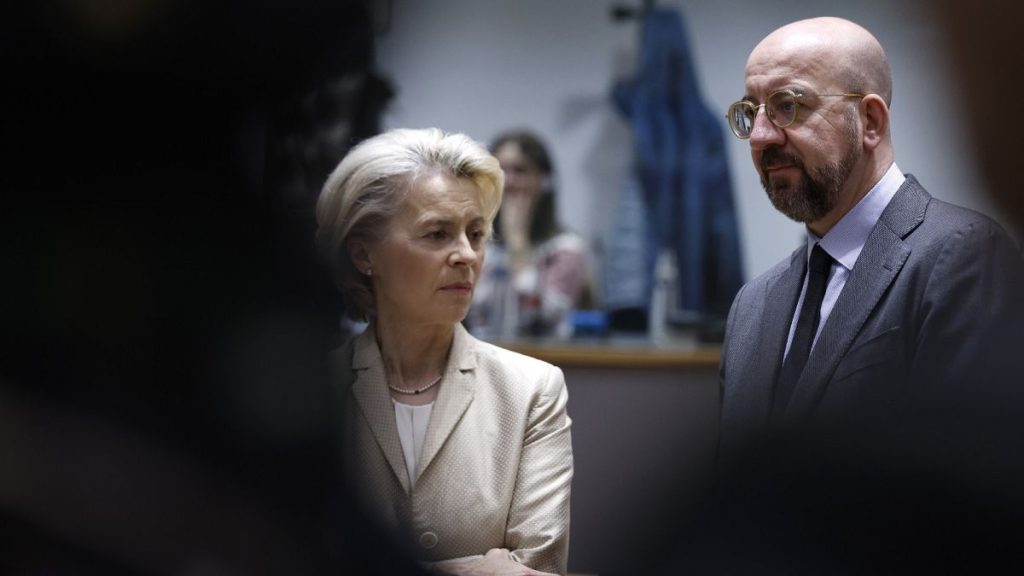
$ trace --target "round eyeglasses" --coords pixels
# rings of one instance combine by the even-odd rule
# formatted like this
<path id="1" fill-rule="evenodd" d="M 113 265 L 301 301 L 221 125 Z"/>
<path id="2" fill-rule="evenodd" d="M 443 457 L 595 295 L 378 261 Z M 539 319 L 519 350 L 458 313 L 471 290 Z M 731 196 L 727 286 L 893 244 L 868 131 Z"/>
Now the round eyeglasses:
<path id="1" fill-rule="evenodd" d="M 746 139 L 750 137 L 758 111 L 763 106 L 768 119 L 777 127 L 784 128 L 793 124 L 796 120 L 799 107 L 799 100 L 806 95 L 788 89 L 771 93 L 764 104 L 756 105 L 746 100 L 737 101 L 730 106 L 726 115 L 731 130 L 739 139 Z M 866 94 L 854 93 L 842 93 L 840 94 L 817 94 L 816 97 L 835 97 L 864 98 Z"/>

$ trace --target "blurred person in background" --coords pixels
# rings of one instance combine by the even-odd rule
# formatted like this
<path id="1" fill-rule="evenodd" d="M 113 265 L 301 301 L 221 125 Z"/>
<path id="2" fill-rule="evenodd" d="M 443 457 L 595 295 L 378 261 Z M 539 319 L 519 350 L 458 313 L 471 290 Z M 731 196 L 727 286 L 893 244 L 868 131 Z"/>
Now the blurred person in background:
<path id="1" fill-rule="evenodd" d="M 317 204 L 318 237 L 332 265 L 349 315 L 369 326 L 334 354 L 344 403 L 349 469 L 370 514 L 399 535 L 433 572 L 451 574 L 565 574 L 568 554 L 570 489 L 573 463 L 565 381 L 559 368 L 476 340 L 462 325 L 481 274 L 491 226 L 501 200 L 503 174 L 496 159 L 468 137 L 435 129 L 413 130 L 398 129 L 368 139 L 355 147 L 329 176 Z"/>
<path id="2" fill-rule="evenodd" d="M 594 298 L 589 267 L 590 256 L 584 241 L 580 236 L 565 229 L 558 220 L 556 196 L 552 183 L 555 170 L 550 154 L 541 140 L 531 132 L 517 131 L 499 135 L 490 147 L 505 174 L 505 186 L 502 204 L 495 223 L 495 241 L 484 269 L 467 323 L 471 330 L 479 336 L 503 338 L 571 335 L 568 316 L 572 310 L 593 308 Z"/>

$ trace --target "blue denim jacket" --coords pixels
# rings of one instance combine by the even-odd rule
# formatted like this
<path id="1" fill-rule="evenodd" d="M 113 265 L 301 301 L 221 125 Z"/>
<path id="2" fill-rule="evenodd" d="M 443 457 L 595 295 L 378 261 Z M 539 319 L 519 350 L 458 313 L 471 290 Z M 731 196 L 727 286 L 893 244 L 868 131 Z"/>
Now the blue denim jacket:
<path id="1" fill-rule="evenodd" d="M 675 251 L 678 274 L 678 309 L 706 315 L 725 315 L 743 280 L 737 222 L 720 118 L 705 105 L 700 93 L 680 12 L 672 9 L 653 8 L 645 15 L 639 70 L 635 78 L 619 83 L 613 91 L 614 102 L 631 124 L 634 136 L 634 178 L 639 184 L 648 230 L 644 235 L 642 256 L 628 250 L 629 243 L 609 247 L 607 269 L 620 269 L 637 260 L 643 260 L 644 300 L 632 304 L 646 307 L 657 254 L 665 247 Z M 609 307 L 620 306 L 637 296 L 635 280 L 609 275 L 604 289 Z M 613 226 L 624 228 L 636 227 L 616 222 Z"/>

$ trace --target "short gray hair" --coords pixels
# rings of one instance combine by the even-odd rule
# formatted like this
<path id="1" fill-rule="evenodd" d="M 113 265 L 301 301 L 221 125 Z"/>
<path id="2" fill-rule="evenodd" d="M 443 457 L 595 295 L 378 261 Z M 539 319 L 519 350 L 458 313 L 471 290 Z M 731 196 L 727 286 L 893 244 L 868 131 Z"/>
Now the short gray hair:
<path id="1" fill-rule="evenodd" d="M 354 320 L 366 320 L 375 309 L 375 300 L 370 279 L 357 270 L 347 251 L 349 240 L 358 239 L 372 244 L 383 238 L 393 217 L 397 213 L 410 189 L 418 178 L 425 175 L 442 174 L 472 180 L 480 192 L 480 201 L 488 235 L 501 202 L 504 177 L 498 161 L 481 145 L 463 134 L 448 134 L 436 128 L 422 129 L 395 129 L 370 138 L 351 149 L 326 180 L 316 205 L 317 242 L 332 266 L 336 283 L 344 298 L 346 313 Z"/>

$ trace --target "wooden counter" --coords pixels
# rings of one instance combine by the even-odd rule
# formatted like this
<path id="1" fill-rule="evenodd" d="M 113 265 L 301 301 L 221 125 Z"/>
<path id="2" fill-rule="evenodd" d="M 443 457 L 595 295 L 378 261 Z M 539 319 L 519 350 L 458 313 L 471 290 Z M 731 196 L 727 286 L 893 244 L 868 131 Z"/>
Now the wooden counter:
<path id="1" fill-rule="evenodd" d="M 712 471 L 717 437 L 718 405 L 718 366 L 721 347 L 680 342 L 672 347 L 655 347 L 647 339 L 610 337 L 602 340 L 524 340 L 496 342 L 500 346 L 550 362 L 562 369 L 569 395 L 567 411 L 572 419 L 574 470 L 572 493 L 572 541 L 569 553 L 569 570 L 582 573 L 631 573 L 633 568 L 621 552 L 645 537 L 644 531 L 657 524 L 670 522 L 661 516 L 667 508 L 666 494 L 679 499 L 695 493 Z"/>
<path id="2" fill-rule="evenodd" d="M 652 346 L 648 341 L 540 341 L 518 340 L 497 343 L 499 346 L 546 361 L 560 367 L 667 368 L 706 367 L 718 367 L 722 347 L 715 345 L 701 345 L 658 347 Z"/>

